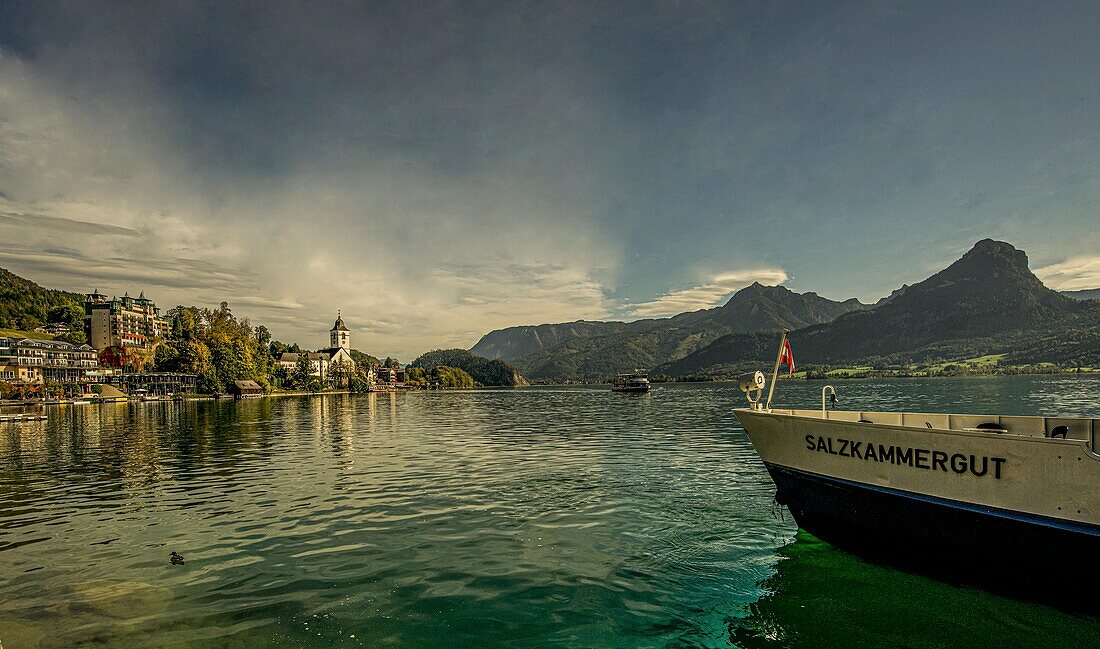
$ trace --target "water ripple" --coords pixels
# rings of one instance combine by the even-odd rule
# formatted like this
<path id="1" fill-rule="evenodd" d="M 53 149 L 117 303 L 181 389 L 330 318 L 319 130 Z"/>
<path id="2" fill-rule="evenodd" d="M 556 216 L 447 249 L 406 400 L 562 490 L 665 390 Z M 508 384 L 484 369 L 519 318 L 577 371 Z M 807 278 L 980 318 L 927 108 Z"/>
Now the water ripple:
<path id="1" fill-rule="evenodd" d="M 760 597 L 795 529 L 791 521 L 773 515 L 771 482 L 729 409 L 742 399 L 729 384 L 663 386 L 642 397 L 586 388 L 304 397 L 237 402 L 127 404 L 51 411 L 49 422 L 0 427 L 0 639 L 11 647 L 435 646 L 731 646 L 730 624 Z M 852 382 L 839 386 L 846 407 L 956 409 L 1020 414 L 1052 403 L 1072 414 L 1097 406 L 1095 387 L 1046 376 L 1025 381 L 912 383 Z M 814 407 L 821 385 L 805 382 L 780 390 L 791 406 Z M 166 557 L 173 549 L 186 555 L 185 566 L 171 566 Z"/>

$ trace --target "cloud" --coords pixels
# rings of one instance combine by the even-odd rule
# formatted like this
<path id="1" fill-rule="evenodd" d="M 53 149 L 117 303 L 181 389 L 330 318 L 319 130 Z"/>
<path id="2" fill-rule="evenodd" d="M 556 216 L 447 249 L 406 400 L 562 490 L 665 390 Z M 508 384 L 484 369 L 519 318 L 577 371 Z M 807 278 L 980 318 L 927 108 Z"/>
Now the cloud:
<path id="1" fill-rule="evenodd" d="M 141 12 L 123 3 L 7 3 L 0 19 L 0 265 L 60 289 L 146 292 L 161 305 L 230 303 L 237 314 L 268 325 L 279 339 L 322 347 L 338 308 L 363 351 L 407 359 L 431 347 L 472 344 L 490 328 L 582 318 L 661 315 L 713 305 L 748 280 L 699 277 L 698 286 L 647 299 L 698 268 L 783 268 L 825 293 L 868 295 L 893 289 L 969 232 L 980 231 L 1023 244 L 1035 259 L 1092 254 L 1100 245 L 1091 207 L 1100 199 L 1098 105 L 1077 93 L 1100 46 L 1088 28 L 1100 9 L 1014 11 L 996 30 L 983 29 L 981 14 L 927 3 L 911 10 L 801 7 L 772 3 L 670 3 L 629 11 L 610 3 L 560 5 L 520 2 L 482 5 L 395 3 L 172 4 Z M 1043 80 L 1021 90 L 1020 78 Z"/>
<path id="2" fill-rule="evenodd" d="M 139 231 L 105 224 L 41 214 L 29 214 L 9 212 L 2 212 L 0 216 L 0 223 L 14 227 L 43 230 L 64 230 L 73 234 L 123 236 L 139 236 Z M 11 199 L 0 194 L 0 200 L 11 203 Z"/>
<path id="3" fill-rule="evenodd" d="M 789 280 L 788 273 L 780 269 L 756 269 L 752 270 L 728 272 L 716 276 L 708 283 L 693 287 L 670 292 L 651 301 L 641 303 L 628 307 L 627 311 L 630 315 L 638 317 L 663 317 L 716 306 L 734 292 L 755 282 L 767 285 L 779 285 Z"/>
<path id="4" fill-rule="evenodd" d="M 327 344 L 327 332 L 339 308 L 361 350 L 408 359 L 432 347 L 472 345 L 485 331 L 514 324 L 605 317 L 610 313 L 606 288 L 619 258 L 616 244 L 606 239 L 602 226 L 584 218 L 598 174 L 581 179 L 555 179 L 530 156 L 536 148 L 556 166 L 571 157 L 569 138 L 514 133 L 514 145 L 464 168 L 442 164 L 441 151 L 393 148 L 385 142 L 389 135 L 363 131 L 369 156 L 337 145 L 324 150 L 332 159 L 315 158 L 316 144 L 250 125 L 252 132 L 221 135 L 265 138 L 256 155 L 280 155 L 280 165 L 260 172 L 239 160 L 203 160 L 202 141 L 173 139 L 184 120 L 166 90 L 146 74 L 123 66 L 99 87 L 71 77 L 73 60 L 23 59 L 5 54 L 0 64 L 0 265 L 48 286 L 83 292 L 95 289 L 114 294 L 146 292 L 163 310 L 178 304 L 214 305 L 226 300 L 237 315 L 268 326 L 277 338 L 317 347 Z M 340 132 L 369 113 L 388 120 L 367 100 L 361 114 L 317 116 L 314 132 Z M 493 118 L 480 112 L 495 101 L 491 93 L 464 111 L 489 127 Z M 397 114 L 398 122 L 428 117 Z M 118 94 L 106 90 L 122 80 Z M 562 87 L 559 101 L 572 94 Z"/>
<path id="5" fill-rule="evenodd" d="M 1059 263 L 1049 265 L 1038 269 L 1034 272 L 1046 285 L 1053 289 L 1062 291 L 1100 288 L 1100 256 L 1076 256 Z"/>

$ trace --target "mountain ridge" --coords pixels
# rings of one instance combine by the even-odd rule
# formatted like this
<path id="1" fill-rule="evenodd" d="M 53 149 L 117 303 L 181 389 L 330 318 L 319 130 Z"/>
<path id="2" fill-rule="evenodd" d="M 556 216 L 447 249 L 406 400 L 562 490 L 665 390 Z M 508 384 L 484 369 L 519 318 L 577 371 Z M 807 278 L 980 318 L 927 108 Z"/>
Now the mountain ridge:
<path id="1" fill-rule="evenodd" d="M 620 372 L 649 367 L 681 357 L 728 333 L 798 327 L 829 321 L 842 314 L 868 307 L 854 298 L 838 302 L 821 296 L 814 292 L 796 293 L 782 286 L 766 286 L 756 282 L 735 292 L 724 305 L 663 318 L 626 322 L 595 322 L 591 321 L 506 328 L 486 334 L 470 351 L 482 356 L 506 359 L 513 363 L 528 377 L 541 380 L 599 379 Z"/>
<path id="2" fill-rule="evenodd" d="M 1073 299 L 1082 300 L 1100 300 L 1100 288 L 1095 288 L 1093 289 L 1071 290 L 1065 291 L 1061 291 L 1061 294 Z"/>
<path id="3" fill-rule="evenodd" d="M 1029 331 L 1034 339 L 1044 339 L 1050 331 L 1065 329 L 1071 324 L 1090 332 L 1094 312 L 1087 301 L 1075 300 L 1046 287 L 1029 269 L 1026 253 L 1006 243 L 983 238 L 955 262 L 921 282 L 898 290 L 873 308 L 845 314 L 828 323 L 819 324 L 792 331 L 790 337 L 796 348 L 796 358 L 805 364 L 835 364 L 876 358 L 904 362 L 944 352 L 952 348 L 965 349 L 976 355 L 1025 347 Z M 774 352 L 774 335 L 735 334 L 721 338 L 683 358 L 657 366 L 653 371 L 678 376 L 726 371 L 749 362 L 765 362 Z M 1077 347 L 1076 356 L 1065 356 L 1059 360 L 1092 358 Z"/>

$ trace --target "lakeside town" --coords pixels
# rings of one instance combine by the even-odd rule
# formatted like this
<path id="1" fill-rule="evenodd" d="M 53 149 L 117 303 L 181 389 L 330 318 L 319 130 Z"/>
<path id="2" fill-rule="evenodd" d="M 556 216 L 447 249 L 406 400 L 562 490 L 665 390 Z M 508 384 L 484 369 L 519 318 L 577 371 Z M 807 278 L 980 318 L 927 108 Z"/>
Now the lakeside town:
<path id="1" fill-rule="evenodd" d="M 267 329 L 235 318 L 225 303 L 215 310 L 179 306 L 162 315 L 160 308 L 142 292 L 137 296 L 112 297 L 95 290 L 84 296 L 82 319 L 63 310 L 51 310 L 51 322 L 34 328 L 33 332 L 0 331 L 0 403 L 69 403 L 228 397 L 249 398 L 274 393 L 291 394 L 340 391 L 361 392 L 472 387 L 473 381 L 455 380 L 455 368 L 406 368 L 390 357 L 382 361 L 352 348 L 352 333 L 339 313 L 328 333 L 330 346 L 312 351 L 274 341 Z"/>

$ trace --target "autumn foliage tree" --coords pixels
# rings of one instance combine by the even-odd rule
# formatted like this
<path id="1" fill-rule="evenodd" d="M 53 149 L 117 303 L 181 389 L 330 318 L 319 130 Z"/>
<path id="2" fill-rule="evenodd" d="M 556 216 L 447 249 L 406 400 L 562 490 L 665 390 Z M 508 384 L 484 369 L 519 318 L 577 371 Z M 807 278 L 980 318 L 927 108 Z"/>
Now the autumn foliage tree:
<path id="1" fill-rule="evenodd" d="M 174 371 L 198 374 L 198 389 L 203 392 L 225 392 L 235 380 L 254 380 L 266 390 L 270 390 L 276 364 L 268 349 L 270 334 L 262 327 L 253 329 L 248 320 L 235 318 L 227 303 L 223 302 L 217 309 L 177 306 L 167 313 L 172 325 L 168 336 L 156 349 L 156 369 L 162 371 Z"/>

